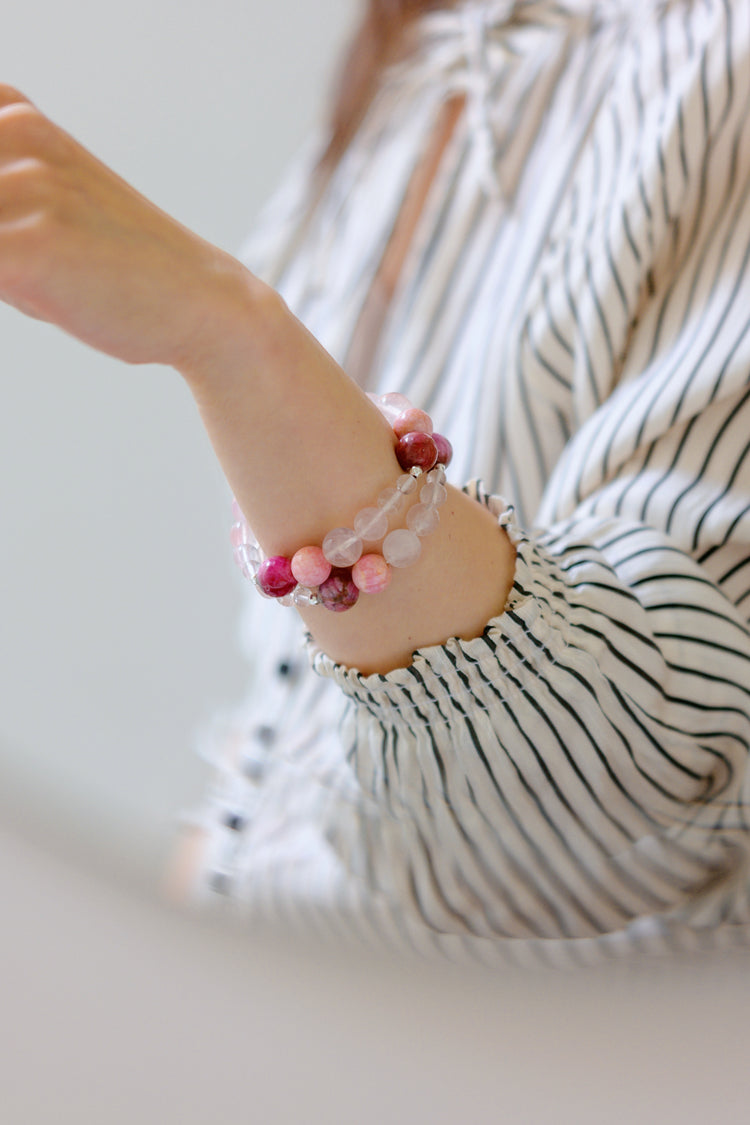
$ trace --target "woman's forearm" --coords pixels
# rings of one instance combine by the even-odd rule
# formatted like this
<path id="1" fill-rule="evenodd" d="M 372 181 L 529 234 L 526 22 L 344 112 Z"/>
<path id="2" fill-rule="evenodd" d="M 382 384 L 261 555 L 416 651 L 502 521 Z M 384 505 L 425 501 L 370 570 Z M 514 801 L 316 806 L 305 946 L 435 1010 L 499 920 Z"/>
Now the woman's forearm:
<path id="1" fill-rule="evenodd" d="M 175 367 L 187 381 L 231 487 L 266 553 L 290 555 L 302 545 L 318 544 L 333 527 L 350 525 L 354 515 L 400 475 L 391 432 L 376 408 L 290 313 L 281 298 L 226 254 L 197 237 L 156 208 L 44 116 L 16 90 L 0 85 L 0 298 L 111 355 L 132 363 L 161 363 Z M 414 648 L 443 641 L 452 635 L 475 636 L 504 605 L 513 574 L 513 548 L 488 511 L 451 489 L 438 529 L 427 538 L 418 564 L 396 572 L 390 585 L 381 595 L 363 595 L 350 613 L 334 614 L 318 606 L 303 612 L 316 641 L 334 658 L 365 671 L 382 671 L 408 661 Z"/>
<path id="2" fill-rule="evenodd" d="M 300 546 L 320 543 L 327 532 L 337 526 L 350 526 L 357 511 L 372 502 L 401 473 L 394 451 L 393 433 L 377 409 L 287 309 L 280 297 L 239 267 L 234 298 L 225 302 L 226 323 L 211 322 L 206 334 L 177 365 L 191 389 L 220 462 L 243 511 L 266 553 L 290 555 Z M 481 632 L 488 619 L 502 611 L 513 577 L 514 553 L 509 541 L 488 511 L 452 488 L 437 531 L 424 539 L 422 556 L 413 567 L 394 570 L 391 584 L 381 595 L 363 595 L 351 612 L 333 615 L 320 606 L 301 611 L 315 640 L 334 658 L 365 671 L 384 671 L 409 661 L 413 649 L 455 636 L 471 637 Z"/>

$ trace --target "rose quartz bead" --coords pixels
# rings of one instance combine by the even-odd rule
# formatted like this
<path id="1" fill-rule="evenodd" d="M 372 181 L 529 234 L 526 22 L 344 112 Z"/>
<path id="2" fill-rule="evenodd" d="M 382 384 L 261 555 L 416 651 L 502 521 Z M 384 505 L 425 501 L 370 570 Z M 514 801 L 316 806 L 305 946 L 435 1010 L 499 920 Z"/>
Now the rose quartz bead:
<path id="1" fill-rule="evenodd" d="M 436 480 L 434 481 L 427 481 L 422 487 L 420 493 L 420 499 L 422 503 L 437 507 L 445 503 L 447 499 L 447 491 L 444 485 Z"/>
<path id="2" fill-rule="evenodd" d="M 396 483 L 396 487 L 401 494 L 408 495 L 414 492 L 417 487 L 419 479 L 417 476 L 414 476 L 410 473 L 406 473 L 399 477 Z"/>
<path id="3" fill-rule="evenodd" d="M 436 508 L 427 504 L 420 503 L 413 506 L 407 515 L 407 525 L 410 530 L 420 537 L 432 533 L 438 525 L 439 521 L 439 514 Z"/>
<path id="4" fill-rule="evenodd" d="M 405 529 L 397 529 L 390 533 L 383 542 L 383 556 L 391 566 L 399 568 L 411 565 L 417 560 L 421 552 L 421 544 L 419 538 L 413 531 Z"/>
<path id="5" fill-rule="evenodd" d="M 321 603 L 327 609 L 333 612 L 342 612 L 348 610 L 358 601 L 359 591 L 352 579 L 349 570 L 334 569 L 329 577 L 319 588 L 318 593 Z"/>
<path id="6" fill-rule="evenodd" d="M 391 425 L 395 419 L 400 414 L 411 407 L 411 404 L 405 396 L 397 392 L 392 392 L 382 396 L 376 400 L 376 404 Z"/>
<path id="7" fill-rule="evenodd" d="M 257 578 L 259 587 L 268 596 L 276 598 L 284 597 L 292 592 L 298 583 L 292 573 L 290 559 L 282 556 L 272 556 L 264 561 L 259 568 Z"/>
<path id="8" fill-rule="evenodd" d="M 391 569 L 382 555 L 375 553 L 362 556 L 352 569 L 352 579 L 359 590 L 364 593 L 369 594 L 379 593 L 387 587 L 391 579 Z"/>
<path id="9" fill-rule="evenodd" d="M 388 487 L 379 494 L 377 501 L 378 506 L 389 516 L 398 512 L 402 507 L 405 501 L 404 495 L 396 488 Z"/>
<path id="10" fill-rule="evenodd" d="M 369 541 L 379 541 L 388 531 L 388 515 L 379 507 L 368 507 L 361 510 L 354 519 L 354 530 L 361 539 Z"/>
<path id="11" fill-rule="evenodd" d="M 427 413 L 414 407 L 410 407 L 399 414 L 392 423 L 392 427 L 395 434 L 399 439 L 412 432 L 421 432 L 431 435 L 433 431 L 432 421 Z"/>
<path id="12" fill-rule="evenodd" d="M 449 440 L 444 436 L 440 434 L 433 433 L 433 439 L 437 447 L 438 453 L 437 460 L 439 464 L 446 466 L 450 464 L 453 454 L 452 446 Z"/>
<path id="13" fill-rule="evenodd" d="M 291 570 L 297 582 L 306 587 L 316 587 L 326 580 L 331 571 L 331 564 L 326 558 L 321 548 L 316 546 L 306 546 L 298 550 L 292 558 L 291 563 Z"/>
<path id="14" fill-rule="evenodd" d="M 413 432 L 407 434 L 399 440 L 395 448 L 396 456 L 402 469 L 407 471 L 413 467 L 421 468 L 425 472 L 433 468 L 437 460 L 438 453 L 436 444 L 432 436 L 421 432 Z"/>
<path id="15" fill-rule="evenodd" d="M 322 550 L 326 559 L 335 567 L 344 567 L 353 565 L 361 556 L 363 548 L 362 539 L 350 528 L 341 527 L 332 530 L 325 537 L 322 544 Z"/>

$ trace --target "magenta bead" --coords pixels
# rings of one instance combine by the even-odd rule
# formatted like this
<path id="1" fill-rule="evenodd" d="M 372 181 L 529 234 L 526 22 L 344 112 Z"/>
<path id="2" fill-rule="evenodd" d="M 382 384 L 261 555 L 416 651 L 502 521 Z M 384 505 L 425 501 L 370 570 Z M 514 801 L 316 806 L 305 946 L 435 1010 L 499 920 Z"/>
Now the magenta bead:
<path id="1" fill-rule="evenodd" d="M 392 423 L 392 427 L 395 434 L 399 439 L 412 432 L 421 432 L 432 435 L 433 429 L 432 422 L 428 414 L 418 408 L 410 407 L 399 414 Z"/>
<path id="2" fill-rule="evenodd" d="M 263 592 L 270 597 L 281 598 L 289 594 L 295 589 L 297 582 L 291 570 L 291 560 L 283 556 L 274 556 L 265 560 L 259 568 L 257 578 L 258 584 Z"/>
<path id="3" fill-rule="evenodd" d="M 391 569 L 382 555 L 375 553 L 362 556 L 352 569 L 352 580 L 362 593 L 371 594 L 382 592 L 388 585 L 391 579 Z"/>
<path id="4" fill-rule="evenodd" d="M 437 463 L 446 466 L 450 464 L 453 454 L 452 446 L 449 440 L 441 434 L 433 433 L 432 437 L 436 445 L 438 453 L 437 458 Z"/>
<path id="5" fill-rule="evenodd" d="M 333 612 L 342 612 L 348 610 L 358 601 L 359 591 L 351 576 L 350 570 L 335 568 L 325 582 L 320 585 L 318 592 L 322 606 Z"/>
<path id="6" fill-rule="evenodd" d="M 317 587 L 328 578 L 331 572 L 331 565 L 325 557 L 321 548 L 316 546 L 307 546 L 299 549 L 291 559 L 291 571 L 297 582 L 306 587 Z"/>
<path id="7" fill-rule="evenodd" d="M 396 456 L 402 469 L 407 471 L 415 466 L 427 472 L 436 464 L 438 457 L 438 449 L 435 441 L 431 435 L 417 431 L 407 434 L 399 439 L 395 449 Z"/>

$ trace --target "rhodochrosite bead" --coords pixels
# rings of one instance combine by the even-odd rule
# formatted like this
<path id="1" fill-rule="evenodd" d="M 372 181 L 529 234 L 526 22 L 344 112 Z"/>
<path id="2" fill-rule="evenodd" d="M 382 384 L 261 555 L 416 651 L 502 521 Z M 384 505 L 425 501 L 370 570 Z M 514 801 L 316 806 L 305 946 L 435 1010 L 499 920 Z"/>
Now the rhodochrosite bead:
<path id="1" fill-rule="evenodd" d="M 426 472 L 436 464 L 438 457 L 438 451 L 436 443 L 432 436 L 422 432 L 411 432 L 400 438 L 396 446 L 395 452 L 401 468 L 407 471 L 412 468 L 419 468 Z"/>
<path id="2" fill-rule="evenodd" d="M 309 546 L 299 549 L 291 559 L 291 571 L 298 583 L 306 587 L 317 587 L 329 577 L 331 570 L 331 563 L 326 559 L 322 549 L 316 546 Z"/>
<path id="3" fill-rule="evenodd" d="M 272 556 L 264 561 L 259 568 L 257 576 L 258 584 L 263 592 L 271 597 L 280 598 L 292 593 L 298 583 L 292 572 L 290 559 L 282 556 Z"/>
<path id="4" fill-rule="evenodd" d="M 369 594 L 378 593 L 384 590 L 388 585 L 391 579 L 391 569 L 382 555 L 375 553 L 362 556 L 352 569 L 352 578 L 355 584 L 361 592 Z"/>
<path id="5" fill-rule="evenodd" d="M 422 432 L 431 435 L 433 431 L 432 422 L 428 414 L 417 408 L 412 407 L 405 410 L 396 417 L 392 424 L 393 431 L 399 439 L 412 432 Z"/>
<path id="6" fill-rule="evenodd" d="M 333 612 L 341 612 L 349 609 L 358 601 L 359 591 L 352 578 L 350 572 L 344 570 L 334 569 L 325 582 L 320 585 L 318 592 L 321 603 L 329 610 Z"/>

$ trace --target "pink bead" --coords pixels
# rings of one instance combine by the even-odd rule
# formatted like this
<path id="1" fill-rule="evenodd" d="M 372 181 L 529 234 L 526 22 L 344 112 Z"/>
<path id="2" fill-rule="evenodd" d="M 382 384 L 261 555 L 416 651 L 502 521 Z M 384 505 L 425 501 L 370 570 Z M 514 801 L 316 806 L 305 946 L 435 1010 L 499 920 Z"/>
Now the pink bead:
<path id="1" fill-rule="evenodd" d="M 383 545 L 383 554 L 386 560 L 391 566 L 399 568 L 412 565 L 421 554 L 421 544 L 417 535 L 412 531 L 404 528 L 393 531 L 385 538 Z"/>
<path id="2" fill-rule="evenodd" d="M 364 593 L 369 594 L 379 593 L 387 587 L 391 579 L 391 569 L 382 555 L 374 553 L 362 556 L 352 569 L 352 579 L 359 590 Z"/>
<path id="3" fill-rule="evenodd" d="M 449 465 L 452 459 L 453 451 L 450 441 L 444 436 L 440 434 L 433 433 L 432 435 L 438 450 L 437 462 L 444 466 Z"/>
<path id="4" fill-rule="evenodd" d="M 336 568 L 319 588 L 318 592 L 321 603 L 327 609 L 333 612 L 342 612 L 347 610 L 357 603 L 359 591 L 352 579 L 349 571 Z"/>
<path id="5" fill-rule="evenodd" d="M 439 521 L 439 513 L 435 507 L 425 503 L 420 503 L 413 506 L 407 515 L 407 527 L 412 531 L 419 536 L 424 536 L 430 534 L 437 528 Z"/>
<path id="6" fill-rule="evenodd" d="M 321 548 L 316 546 L 307 546 L 298 550 L 292 558 L 291 563 L 291 571 L 297 582 L 306 587 L 317 587 L 329 577 L 331 570 L 331 565 L 325 557 Z"/>
<path id="7" fill-rule="evenodd" d="M 422 432 L 416 431 L 407 434 L 399 439 L 395 449 L 397 458 L 402 469 L 406 471 L 413 467 L 421 468 L 425 472 L 431 469 L 436 464 L 438 455 L 437 446 L 432 436 Z"/>
<path id="8" fill-rule="evenodd" d="M 326 558 L 333 566 L 344 567 L 353 565 L 362 554 L 363 546 L 361 538 L 350 528 L 340 527 L 332 530 L 325 537 L 322 544 L 322 549 Z"/>
<path id="9" fill-rule="evenodd" d="M 393 431 L 399 439 L 412 432 L 421 432 L 431 435 L 433 431 L 432 422 L 428 414 L 418 408 L 410 407 L 398 415 L 392 424 Z"/>
<path id="10" fill-rule="evenodd" d="M 397 392 L 392 392 L 382 396 L 376 400 L 376 404 L 391 426 L 397 416 L 405 410 L 410 408 L 411 404 L 405 396 Z"/>
<path id="11" fill-rule="evenodd" d="M 230 541 L 232 546 L 236 548 L 245 542 L 245 538 L 243 526 L 239 523 L 236 523 L 232 525 L 230 532 Z"/>
<path id="12" fill-rule="evenodd" d="M 258 584 L 263 592 L 268 596 L 276 598 L 281 598 L 292 592 L 297 585 L 297 581 L 292 572 L 290 559 L 283 556 L 273 556 L 263 562 L 258 571 Z"/>

